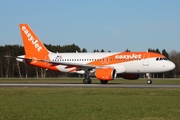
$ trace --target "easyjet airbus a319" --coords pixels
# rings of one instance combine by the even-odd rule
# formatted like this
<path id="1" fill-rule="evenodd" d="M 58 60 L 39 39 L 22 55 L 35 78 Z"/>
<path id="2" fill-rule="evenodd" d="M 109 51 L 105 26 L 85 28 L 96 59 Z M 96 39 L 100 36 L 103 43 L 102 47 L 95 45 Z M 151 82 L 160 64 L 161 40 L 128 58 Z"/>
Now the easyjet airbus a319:
<path id="1" fill-rule="evenodd" d="M 23 42 L 25 51 L 25 55 L 17 56 L 16 59 L 21 62 L 24 62 L 30 65 L 40 67 L 48 70 L 52 70 L 62 72 L 66 72 L 84 74 L 83 84 L 90 84 L 91 82 L 90 74 L 94 74 L 97 79 L 99 79 L 102 84 L 106 84 L 109 81 L 114 80 L 118 73 L 122 78 L 129 79 L 138 79 L 140 74 L 145 73 L 148 78 L 147 83 L 151 85 L 152 81 L 150 78 L 150 73 L 155 73 L 166 72 L 175 69 L 175 64 L 167 59 L 166 57 L 161 54 L 150 52 L 118 52 L 114 53 L 110 52 L 106 53 L 54 53 L 49 51 L 43 44 L 33 31 L 28 24 L 21 24 L 19 25 L 22 38 Z"/>

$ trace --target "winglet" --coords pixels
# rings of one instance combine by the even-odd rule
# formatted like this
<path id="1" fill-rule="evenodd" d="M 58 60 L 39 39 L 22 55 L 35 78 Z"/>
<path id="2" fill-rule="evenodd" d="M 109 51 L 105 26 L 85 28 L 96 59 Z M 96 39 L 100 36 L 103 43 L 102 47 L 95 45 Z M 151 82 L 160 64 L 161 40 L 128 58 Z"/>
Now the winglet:
<path id="1" fill-rule="evenodd" d="M 30 28 L 28 24 L 21 24 L 20 25 L 19 24 L 21 33 L 22 37 L 22 40 L 23 42 L 26 55 L 31 54 L 48 54 L 49 52 L 44 45 L 38 38 L 31 28 Z"/>

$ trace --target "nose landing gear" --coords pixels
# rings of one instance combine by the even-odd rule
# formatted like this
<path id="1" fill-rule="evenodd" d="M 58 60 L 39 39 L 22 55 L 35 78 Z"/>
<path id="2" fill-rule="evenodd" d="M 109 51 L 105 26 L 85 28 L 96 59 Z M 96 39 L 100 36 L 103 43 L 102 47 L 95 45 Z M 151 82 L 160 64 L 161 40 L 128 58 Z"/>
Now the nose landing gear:
<path id="1" fill-rule="evenodd" d="M 146 73 L 147 79 L 148 77 L 147 84 L 152 84 L 152 82 L 151 77 L 149 73 Z"/>

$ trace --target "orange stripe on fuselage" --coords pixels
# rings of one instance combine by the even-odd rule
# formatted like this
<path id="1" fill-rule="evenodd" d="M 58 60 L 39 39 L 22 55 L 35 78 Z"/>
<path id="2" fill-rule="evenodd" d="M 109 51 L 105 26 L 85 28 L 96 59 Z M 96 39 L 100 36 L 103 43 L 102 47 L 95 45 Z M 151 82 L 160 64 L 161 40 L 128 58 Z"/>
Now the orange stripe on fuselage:
<path id="1" fill-rule="evenodd" d="M 101 66 L 114 64 L 127 62 L 132 61 L 144 59 L 150 58 L 163 57 L 165 56 L 162 55 L 157 53 L 151 52 L 123 52 L 119 53 L 109 56 L 93 61 L 88 63 L 90 65 L 92 65 Z"/>

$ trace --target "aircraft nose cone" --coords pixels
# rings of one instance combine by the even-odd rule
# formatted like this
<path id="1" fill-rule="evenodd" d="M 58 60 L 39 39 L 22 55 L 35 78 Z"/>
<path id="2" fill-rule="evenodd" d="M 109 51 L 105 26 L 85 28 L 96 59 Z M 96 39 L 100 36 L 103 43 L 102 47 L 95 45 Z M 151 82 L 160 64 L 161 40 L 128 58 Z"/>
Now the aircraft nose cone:
<path id="1" fill-rule="evenodd" d="M 169 65 L 168 66 L 170 70 L 173 70 L 175 68 L 175 64 L 174 63 L 170 61 Z"/>

